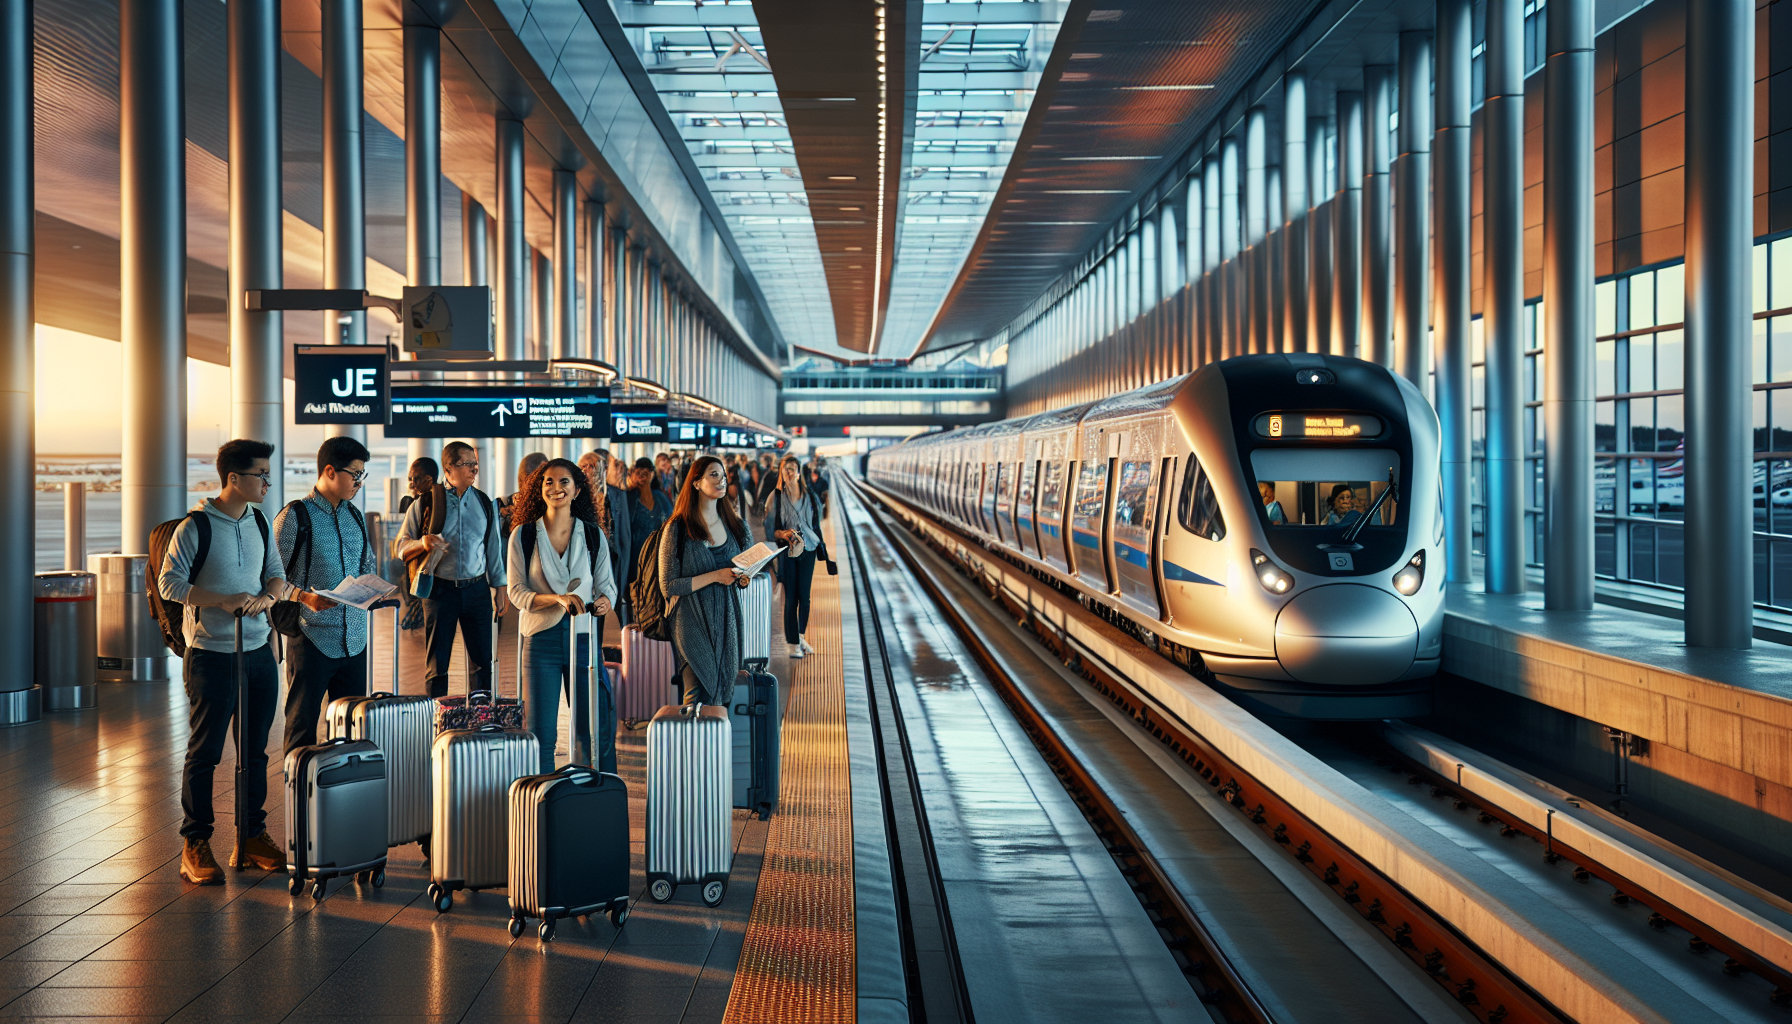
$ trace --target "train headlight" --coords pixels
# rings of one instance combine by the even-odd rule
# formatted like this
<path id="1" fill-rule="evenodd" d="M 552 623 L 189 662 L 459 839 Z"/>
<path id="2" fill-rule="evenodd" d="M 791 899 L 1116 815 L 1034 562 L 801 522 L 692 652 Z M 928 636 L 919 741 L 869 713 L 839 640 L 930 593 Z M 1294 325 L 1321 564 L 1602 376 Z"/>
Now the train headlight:
<path id="1" fill-rule="evenodd" d="M 1278 595 L 1287 594 L 1295 583 L 1292 576 L 1269 560 L 1263 553 L 1256 549 L 1250 550 L 1254 572 L 1265 590 Z"/>
<path id="2" fill-rule="evenodd" d="M 1418 592 L 1423 582 L 1424 572 L 1424 551 L 1420 549 L 1394 576 L 1392 582 L 1394 587 L 1401 595 L 1411 596 Z"/>

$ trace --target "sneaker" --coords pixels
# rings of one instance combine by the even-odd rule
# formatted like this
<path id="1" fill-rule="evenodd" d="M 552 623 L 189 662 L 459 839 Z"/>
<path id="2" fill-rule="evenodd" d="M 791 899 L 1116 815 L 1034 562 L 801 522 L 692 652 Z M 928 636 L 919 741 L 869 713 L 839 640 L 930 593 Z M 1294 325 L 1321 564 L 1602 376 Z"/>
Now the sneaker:
<path id="1" fill-rule="evenodd" d="M 815 652 L 815 648 L 807 641 L 806 637 L 800 637 L 799 642 L 800 646 L 807 655 Z"/>
<path id="2" fill-rule="evenodd" d="M 224 883 L 224 874 L 212 853 L 208 839 L 188 837 L 185 841 L 185 846 L 181 860 L 180 874 L 183 879 L 196 885 L 215 885 Z"/>
<path id="3" fill-rule="evenodd" d="M 283 852 L 276 847 L 268 832 L 264 829 L 257 835 L 243 842 L 239 849 L 233 850 L 230 860 L 231 867 L 239 866 L 239 853 L 250 867 L 266 871 L 285 870 L 286 860 Z"/>
<path id="4" fill-rule="evenodd" d="M 801 659 L 805 656 L 805 652 L 800 643 L 797 646 L 790 648 L 788 657 L 792 659 Z"/>

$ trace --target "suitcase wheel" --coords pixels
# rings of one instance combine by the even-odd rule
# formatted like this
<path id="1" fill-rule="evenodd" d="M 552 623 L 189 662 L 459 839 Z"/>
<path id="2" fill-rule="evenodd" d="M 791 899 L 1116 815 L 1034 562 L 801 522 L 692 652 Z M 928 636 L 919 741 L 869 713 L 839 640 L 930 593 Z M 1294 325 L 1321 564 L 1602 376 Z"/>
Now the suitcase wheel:
<path id="1" fill-rule="evenodd" d="M 428 888 L 428 894 L 438 913 L 445 913 L 451 910 L 453 905 L 453 896 L 451 891 L 436 883 L 432 882 Z"/>
<path id="2" fill-rule="evenodd" d="M 544 942 L 552 941 L 555 934 L 555 925 L 556 923 L 554 918 L 544 918 L 541 923 L 538 930 L 539 938 Z"/>
<path id="3" fill-rule="evenodd" d="M 370 885 L 376 889 L 382 888 L 385 880 L 384 868 L 376 868 L 356 873 L 356 881 Z"/>
<path id="4" fill-rule="evenodd" d="M 296 875 L 289 880 L 289 893 L 296 898 L 303 891 L 304 885 L 304 880 L 300 877 Z"/>
<path id="5" fill-rule="evenodd" d="M 713 908 L 719 906 L 723 901 L 725 894 L 725 883 L 720 881 L 711 881 L 705 885 L 702 891 L 702 899 L 705 905 Z"/>
<path id="6" fill-rule="evenodd" d="M 666 879 L 655 879 L 650 886 L 649 893 L 652 899 L 660 903 L 665 903 L 671 900 L 677 888 Z"/>
<path id="7" fill-rule="evenodd" d="M 509 933 L 513 939 L 519 937 L 523 930 L 525 923 L 524 919 L 519 917 L 512 917 L 509 922 Z"/>
<path id="8" fill-rule="evenodd" d="M 314 881 L 311 888 L 311 896 L 314 901 L 320 901 L 324 898 L 326 890 L 326 883 L 324 879 L 320 878 Z"/>
<path id="9" fill-rule="evenodd" d="M 608 912 L 609 917 L 614 927 L 621 928 L 626 922 L 629 916 L 628 902 L 624 900 L 612 905 Z"/>

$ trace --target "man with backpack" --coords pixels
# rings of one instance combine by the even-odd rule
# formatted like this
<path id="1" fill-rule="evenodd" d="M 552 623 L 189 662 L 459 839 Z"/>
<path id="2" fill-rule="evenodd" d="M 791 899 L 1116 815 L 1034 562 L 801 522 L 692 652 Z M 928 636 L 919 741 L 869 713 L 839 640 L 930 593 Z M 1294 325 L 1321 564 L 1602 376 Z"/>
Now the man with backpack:
<path id="1" fill-rule="evenodd" d="M 355 438 L 340 436 L 327 439 L 317 453 L 318 478 L 307 497 L 289 503 L 273 521 L 275 541 L 298 607 L 280 606 L 275 615 L 275 626 L 293 638 L 286 651 L 289 682 L 285 713 L 285 752 L 317 743 L 317 720 L 325 700 L 364 694 L 367 673 L 368 613 L 319 597 L 314 591 L 333 589 L 346 578 L 374 572 L 378 562 L 368 540 L 363 514 L 352 502 L 366 475 L 367 449 Z"/>
<path id="2" fill-rule="evenodd" d="M 442 449 L 443 488 L 434 494 L 442 500 L 440 532 L 432 532 L 421 514 L 427 503 L 415 502 L 405 516 L 397 541 L 401 560 L 426 559 L 422 572 L 430 576 L 429 593 L 423 598 L 427 692 L 432 697 L 446 696 L 454 635 L 458 625 L 466 648 L 469 690 L 494 691 L 496 680 L 491 679 L 493 609 L 501 615 L 506 608 L 504 552 L 496 510 L 490 498 L 475 486 L 479 468 L 478 450 L 464 441 L 451 441 Z"/>
<path id="3" fill-rule="evenodd" d="M 229 860 L 264 870 L 282 870 L 286 857 L 266 831 L 267 760 L 266 739 L 273 721 L 279 686 L 266 612 L 286 591 L 283 568 L 259 505 L 270 487 L 272 444 L 238 438 L 219 448 L 216 463 L 222 486 L 217 498 L 201 500 L 183 519 L 157 527 L 151 538 L 152 558 L 164 546 L 156 583 L 164 632 L 183 649 L 183 676 L 191 707 L 190 732 L 182 778 L 182 878 L 197 885 L 222 884 L 224 875 L 211 850 L 213 779 L 234 717 L 247 740 L 238 825 L 239 842 Z M 239 709 L 235 633 L 240 616 L 247 706 Z M 180 609 L 179 634 L 168 635 L 174 610 Z"/>

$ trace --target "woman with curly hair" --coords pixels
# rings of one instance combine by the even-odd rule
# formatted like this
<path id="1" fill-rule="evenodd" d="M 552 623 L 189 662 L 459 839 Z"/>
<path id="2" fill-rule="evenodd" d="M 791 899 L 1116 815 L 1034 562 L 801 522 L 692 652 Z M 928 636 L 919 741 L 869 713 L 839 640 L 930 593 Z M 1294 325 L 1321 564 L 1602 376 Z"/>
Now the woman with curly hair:
<path id="1" fill-rule="evenodd" d="M 591 629 L 601 618 L 583 615 L 589 603 L 598 617 L 607 613 L 617 598 L 607 539 L 599 526 L 585 475 L 575 463 L 556 458 L 539 467 L 513 501 L 508 556 L 509 598 L 519 610 L 519 632 L 523 641 L 518 675 L 527 727 L 539 739 L 541 773 L 554 771 L 559 701 L 555 689 L 569 690 L 572 714 L 571 762 L 616 772 L 613 705 L 606 678 L 587 680 L 591 646 L 603 642 Z M 599 736 L 591 737 L 591 700 L 597 700 Z"/>

